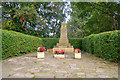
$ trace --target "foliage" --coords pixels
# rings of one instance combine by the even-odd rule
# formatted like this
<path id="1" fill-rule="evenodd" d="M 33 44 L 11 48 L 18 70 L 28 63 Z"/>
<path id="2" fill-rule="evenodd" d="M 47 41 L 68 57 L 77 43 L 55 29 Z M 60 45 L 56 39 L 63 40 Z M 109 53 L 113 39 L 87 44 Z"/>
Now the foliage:
<path id="1" fill-rule="evenodd" d="M 68 38 L 83 38 L 85 35 L 85 31 L 83 27 L 86 22 L 87 21 L 80 18 L 79 17 L 80 10 L 76 7 L 78 6 L 72 5 L 73 12 L 71 14 L 71 18 L 72 18 L 70 22 L 68 22 Z"/>
<path id="2" fill-rule="evenodd" d="M 120 45 L 119 47 L 120 41 L 120 30 L 115 30 L 117 31 L 111 31 L 98 34 L 94 34 L 89 36 L 82 39 L 82 48 L 83 50 L 95 55 L 95 56 L 100 57 L 106 60 L 117 62 L 120 60 L 118 60 L 120 56 L 119 52 L 120 54 Z"/>
<path id="3" fill-rule="evenodd" d="M 117 62 L 120 61 L 119 59 L 120 55 L 119 52 L 120 54 L 120 45 L 119 47 L 120 41 L 120 30 L 117 30 L 113 31 L 105 32 L 98 34 L 93 34 L 84 38 L 70 38 L 69 41 L 74 48 L 80 49 L 84 51 L 88 52 L 98 57 L 100 57 L 106 60 Z M 57 38 L 40 38 L 32 36 L 27 35 L 20 33 L 12 31 L 10 31 L 2 30 L 3 34 L 2 35 L 3 40 L 2 38 L 2 58 L 5 59 L 9 57 L 16 56 L 30 52 L 35 52 L 36 50 L 39 46 L 43 46 L 47 48 L 45 49 L 53 48 L 59 41 L 59 39 Z"/>
<path id="4" fill-rule="evenodd" d="M 47 49 L 47 52 L 53 52 L 53 49 Z"/>
<path id="5" fill-rule="evenodd" d="M 2 4 L 2 8 L 3 24 L 4 24 L 2 28 L 4 29 L 11 30 L 19 32 L 26 34 L 33 35 L 39 37 L 59 37 L 60 26 L 62 21 L 64 20 L 64 14 L 62 12 L 64 5 L 64 3 L 62 2 L 57 2 L 59 3 L 53 2 L 24 2 L 26 3 L 22 2 L 3 2 Z M 50 35 L 48 34 L 51 33 L 56 33 L 52 35 Z"/>
<path id="6" fill-rule="evenodd" d="M 82 49 L 82 38 L 70 38 L 69 41 L 72 46 L 77 49 L 78 47 L 78 49 Z"/>
<path id="7" fill-rule="evenodd" d="M 43 43 L 42 45 L 47 49 L 52 48 L 55 46 L 56 46 L 56 45 L 59 41 L 59 39 L 57 38 L 41 38 Z"/>
<path id="8" fill-rule="evenodd" d="M 17 56 L 31 52 L 35 52 L 38 47 L 41 46 L 42 46 L 42 39 L 32 36 L 26 35 L 21 33 L 13 32 L 15 31 L 10 31 L 2 30 L 2 59 L 5 59 L 9 57 L 16 56 Z"/>
<path id="9" fill-rule="evenodd" d="M 72 17 L 71 21 L 69 22 L 69 26 L 71 29 L 71 25 L 73 27 L 71 33 L 73 33 L 69 35 L 73 35 L 73 37 L 82 37 L 87 36 L 91 34 L 95 34 L 107 31 L 118 30 L 120 29 L 120 12 L 119 7 L 120 9 L 120 3 L 118 2 L 73 2 L 71 3 L 73 11 L 71 15 Z M 75 36 L 78 35 L 80 36 Z"/>
<path id="10" fill-rule="evenodd" d="M 43 46 L 47 49 L 52 48 L 59 42 L 59 38 L 39 38 L 32 36 L 27 35 L 20 33 L 12 31 L 10 31 L 2 30 L 2 39 L 3 37 L 2 42 L 2 56 L 3 54 L 2 58 L 5 59 L 9 57 L 16 56 L 20 56 L 18 55 L 25 54 L 31 52 L 35 52 L 39 46 Z M 83 46 L 81 46 L 79 47 L 79 43 L 81 43 L 81 39 L 70 39 L 70 43 L 76 48 L 79 48 Z"/>

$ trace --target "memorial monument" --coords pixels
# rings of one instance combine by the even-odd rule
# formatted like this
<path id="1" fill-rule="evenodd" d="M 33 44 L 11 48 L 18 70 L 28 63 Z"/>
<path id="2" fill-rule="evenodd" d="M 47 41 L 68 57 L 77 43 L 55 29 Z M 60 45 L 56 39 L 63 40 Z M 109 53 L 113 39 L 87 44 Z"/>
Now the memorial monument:
<path id="1" fill-rule="evenodd" d="M 73 46 L 71 46 L 68 40 L 67 35 L 67 24 L 64 22 L 62 22 L 61 27 L 61 32 L 60 36 L 59 43 L 58 42 L 56 46 L 54 46 L 53 51 L 54 52 L 56 50 L 64 50 L 66 52 L 73 52 L 74 50 Z"/>

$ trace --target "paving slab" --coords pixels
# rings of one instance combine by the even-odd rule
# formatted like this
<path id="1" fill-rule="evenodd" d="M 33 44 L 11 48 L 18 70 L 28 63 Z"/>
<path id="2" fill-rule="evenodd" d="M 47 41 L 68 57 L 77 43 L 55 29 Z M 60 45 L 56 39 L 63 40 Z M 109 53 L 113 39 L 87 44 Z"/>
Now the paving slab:
<path id="1" fill-rule="evenodd" d="M 47 52 L 45 52 L 45 58 L 43 59 L 38 59 L 37 57 L 37 53 L 31 53 L 17 57 L 8 58 L 8 59 L 2 61 L 2 78 L 118 78 L 118 64 L 113 62 L 107 61 L 100 58 L 94 56 L 90 54 L 88 54 L 84 52 L 81 59 L 74 59 L 74 54 L 66 54 L 66 58 L 62 59 L 53 57 L 53 53 Z"/>

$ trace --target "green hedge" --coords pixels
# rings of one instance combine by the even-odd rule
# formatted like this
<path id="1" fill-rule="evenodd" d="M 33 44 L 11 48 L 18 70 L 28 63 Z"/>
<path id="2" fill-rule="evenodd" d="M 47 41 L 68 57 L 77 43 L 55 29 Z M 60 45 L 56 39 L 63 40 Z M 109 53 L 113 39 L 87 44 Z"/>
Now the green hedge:
<path id="1" fill-rule="evenodd" d="M 25 54 L 31 52 L 35 52 L 38 47 L 41 46 L 42 46 L 42 40 L 39 38 L 32 36 L 27 35 L 20 33 L 12 31 L 10 31 L 2 30 L 2 59 L 6 59 L 6 58 L 14 56 L 18 56 L 22 54 Z"/>
<path id="2" fill-rule="evenodd" d="M 89 36 L 82 39 L 82 48 L 83 50 L 95 55 L 95 56 L 100 57 L 106 60 L 117 62 L 118 62 L 118 58 L 120 57 L 120 30 L 118 30 L 114 31 L 105 32 L 98 34 L 94 34 Z"/>
<path id="3" fill-rule="evenodd" d="M 28 35 L 27 35 L 20 33 L 12 31 L 2 30 L 2 59 L 6 59 L 6 58 L 14 56 L 18 56 L 22 54 L 25 54 L 30 52 L 34 52 L 36 51 L 38 47 L 43 46 L 47 49 L 52 48 L 59 42 L 59 38 L 40 38 Z M 81 47 L 81 43 L 82 39 L 75 38 L 73 39 L 69 39 L 72 46 L 73 44 L 74 48 L 79 48 Z M 80 47 L 79 45 L 80 43 Z"/>
<path id="4" fill-rule="evenodd" d="M 114 31 L 104 32 L 99 34 L 95 34 L 88 36 L 84 38 L 73 38 L 69 39 L 70 44 L 73 45 L 74 48 L 78 48 L 95 55 L 95 56 L 100 57 L 106 60 L 117 62 L 120 61 L 120 60 L 117 59 L 120 57 L 120 30 L 118 30 Z M 5 59 L 9 57 L 16 56 L 30 52 L 35 52 L 36 50 L 39 46 L 44 46 L 47 50 L 48 48 L 52 48 L 59 42 L 59 38 L 40 38 L 32 36 L 27 35 L 20 33 L 12 31 L 10 31 L 2 30 L 2 59 Z"/>
<path id="5" fill-rule="evenodd" d="M 57 38 L 41 38 L 43 42 L 43 46 L 47 49 L 53 48 L 59 41 L 59 39 Z"/>
<path id="6" fill-rule="evenodd" d="M 43 46 L 48 49 L 51 48 L 53 48 L 55 46 L 57 46 L 55 45 L 59 42 L 59 38 L 41 38 L 43 43 Z M 82 46 L 82 39 L 76 38 L 72 38 L 70 39 L 69 40 L 70 44 L 75 48 L 80 48 L 81 49 L 82 48 L 81 44 Z"/>
<path id="7" fill-rule="evenodd" d="M 76 49 L 77 48 L 82 49 L 82 38 L 70 38 L 69 41 L 72 46 Z"/>

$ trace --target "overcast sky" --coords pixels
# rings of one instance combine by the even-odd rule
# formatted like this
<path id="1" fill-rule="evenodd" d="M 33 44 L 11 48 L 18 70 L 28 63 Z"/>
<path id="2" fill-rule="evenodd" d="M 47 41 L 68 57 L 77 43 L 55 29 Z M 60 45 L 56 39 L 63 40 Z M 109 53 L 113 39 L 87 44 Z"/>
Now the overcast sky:
<path id="1" fill-rule="evenodd" d="M 71 4 L 69 0 L 65 5 L 64 9 L 63 10 L 63 15 L 64 13 L 66 17 L 65 20 L 66 24 L 71 18 L 70 13 L 71 11 L 72 13 Z"/>

